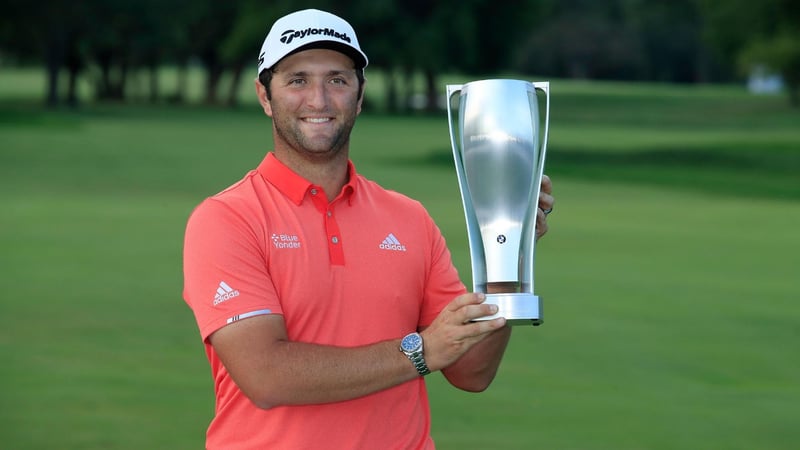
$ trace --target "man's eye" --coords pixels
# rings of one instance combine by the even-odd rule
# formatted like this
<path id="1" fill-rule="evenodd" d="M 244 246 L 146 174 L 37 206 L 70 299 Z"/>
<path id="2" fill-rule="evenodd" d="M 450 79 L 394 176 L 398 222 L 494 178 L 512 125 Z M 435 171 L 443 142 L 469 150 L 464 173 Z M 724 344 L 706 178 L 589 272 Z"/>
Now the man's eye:
<path id="1" fill-rule="evenodd" d="M 300 85 L 305 83 L 305 80 L 303 79 L 293 79 L 289 80 L 289 82 L 290 85 Z"/>
<path id="2" fill-rule="evenodd" d="M 347 83 L 347 81 L 343 78 L 334 78 L 329 81 L 333 84 L 346 85 Z"/>

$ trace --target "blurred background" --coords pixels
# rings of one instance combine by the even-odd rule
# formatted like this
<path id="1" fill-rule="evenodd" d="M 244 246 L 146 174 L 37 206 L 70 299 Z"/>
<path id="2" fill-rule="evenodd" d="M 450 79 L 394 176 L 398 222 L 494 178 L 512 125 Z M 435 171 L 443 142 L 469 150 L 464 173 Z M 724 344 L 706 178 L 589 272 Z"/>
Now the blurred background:
<path id="1" fill-rule="evenodd" d="M 440 449 L 793 449 L 800 440 L 800 232 L 800 2 L 793 0 L 589 0 L 293 1 L 134 0 L 39 1 L 3 0 L 0 18 L 0 284 L 0 449 L 203 449 L 205 430 L 213 414 L 213 382 L 193 316 L 182 299 L 182 240 L 186 219 L 198 202 L 237 181 L 272 149 L 271 125 L 253 96 L 256 60 L 263 39 L 275 18 L 311 6 L 340 14 L 352 23 L 368 56 L 366 105 L 352 136 L 351 155 L 360 173 L 423 202 L 442 230 L 465 282 L 471 283 L 466 230 L 442 103 L 446 84 L 499 77 L 551 81 L 551 116 L 546 171 L 554 181 L 557 202 L 548 234 L 537 246 L 536 288 L 544 303 L 545 324 L 516 329 L 495 383 L 479 396 L 454 390 L 438 374 L 428 378 L 435 440 Z"/>
<path id="2" fill-rule="evenodd" d="M 393 112 L 415 106 L 434 110 L 441 90 L 438 78 L 449 72 L 481 74 L 504 72 L 531 73 L 551 78 L 649 81 L 684 84 L 747 82 L 754 91 L 781 91 L 796 105 L 798 100 L 800 37 L 800 6 L 793 0 L 677 0 L 673 1 L 635 0 L 541 0 L 537 1 L 437 0 L 290 1 L 138 0 L 29 1 L 7 0 L 0 21 L 0 67 L 37 66 L 47 75 L 42 96 L 48 105 L 75 104 L 82 100 L 188 101 L 185 81 L 193 67 L 203 72 L 203 104 L 235 105 L 239 84 L 251 82 L 260 45 L 273 20 L 288 11 L 308 7 L 323 8 L 348 18 L 359 34 L 360 42 L 370 58 L 370 71 L 385 73 L 385 108 Z M 167 82 L 160 71 L 167 66 L 177 71 L 175 78 Z M 421 90 L 412 81 L 417 75 L 425 80 Z M 83 84 L 87 95 L 80 95 Z"/>

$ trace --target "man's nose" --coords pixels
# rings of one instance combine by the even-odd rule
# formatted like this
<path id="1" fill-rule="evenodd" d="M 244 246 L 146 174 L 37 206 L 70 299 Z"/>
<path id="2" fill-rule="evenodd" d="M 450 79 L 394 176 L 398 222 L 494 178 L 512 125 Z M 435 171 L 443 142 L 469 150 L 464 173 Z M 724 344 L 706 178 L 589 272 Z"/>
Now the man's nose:
<path id="1" fill-rule="evenodd" d="M 309 107 L 316 109 L 325 109 L 327 102 L 327 85 L 323 82 L 313 82 L 311 84 L 307 93 L 308 93 L 306 100 Z"/>

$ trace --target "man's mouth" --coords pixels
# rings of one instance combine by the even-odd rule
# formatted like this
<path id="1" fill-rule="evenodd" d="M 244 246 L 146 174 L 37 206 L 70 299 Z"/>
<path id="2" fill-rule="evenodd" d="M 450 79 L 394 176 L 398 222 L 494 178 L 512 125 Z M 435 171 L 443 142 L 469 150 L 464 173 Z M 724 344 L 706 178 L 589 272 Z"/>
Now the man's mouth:
<path id="1" fill-rule="evenodd" d="M 323 118 L 308 118 L 302 119 L 306 122 L 313 123 L 325 123 L 331 121 L 331 118 L 327 117 Z"/>

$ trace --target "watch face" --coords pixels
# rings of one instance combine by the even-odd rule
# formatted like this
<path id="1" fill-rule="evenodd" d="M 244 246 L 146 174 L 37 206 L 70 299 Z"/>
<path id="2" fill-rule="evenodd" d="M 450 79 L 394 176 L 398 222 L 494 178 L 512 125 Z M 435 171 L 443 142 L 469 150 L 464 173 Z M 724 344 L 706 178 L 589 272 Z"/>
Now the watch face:
<path id="1" fill-rule="evenodd" d="M 422 340 L 418 333 L 414 333 L 406 336 L 402 339 L 401 343 L 401 347 L 404 351 L 408 351 L 410 352 L 416 350 L 422 345 Z"/>

